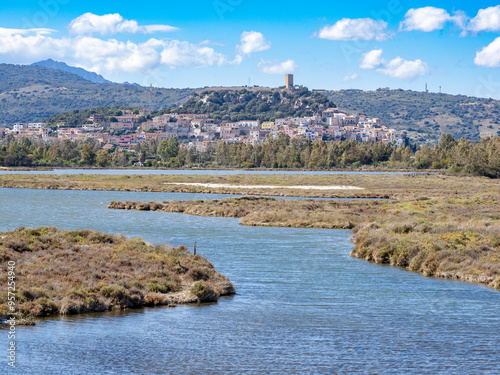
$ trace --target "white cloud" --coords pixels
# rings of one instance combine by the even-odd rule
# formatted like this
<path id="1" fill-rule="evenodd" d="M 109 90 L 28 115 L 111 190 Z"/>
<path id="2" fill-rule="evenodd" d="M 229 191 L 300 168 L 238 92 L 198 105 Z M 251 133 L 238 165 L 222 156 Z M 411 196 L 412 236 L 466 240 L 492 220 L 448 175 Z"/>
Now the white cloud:
<path id="1" fill-rule="evenodd" d="M 41 35 L 47 35 L 57 31 L 55 30 L 45 28 L 23 29 L 13 29 L 1 28 L 0 26 L 0 37 L 4 36 L 17 35 L 24 35 L 28 34 Z"/>
<path id="2" fill-rule="evenodd" d="M 267 61 L 262 60 L 258 65 L 258 66 L 263 73 L 270 74 L 286 74 L 293 73 L 297 68 L 297 66 L 293 60 L 288 60 L 283 62 L 279 62 Z"/>
<path id="3" fill-rule="evenodd" d="M 66 54 L 67 49 L 71 47 L 71 40 L 64 38 L 58 39 L 47 36 L 53 30 L 47 29 L 6 29 L 0 28 L 0 54 L 1 58 L 4 62 L 29 63 L 36 60 L 45 59 L 50 57 L 55 58 L 63 58 Z"/>
<path id="4" fill-rule="evenodd" d="M 360 68 L 365 69 L 374 69 L 379 67 L 383 65 L 384 61 L 382 57 L 382 49 L 376 49 L 371 51 L 370 51 L 363 54 L 363 58 L 360 65 Z"/>
<path id="5" fill-rule="evenodd" d="M 412 61 L 405 60 L 400 57 L 397 57 L 386 64 L 384 68 L 378 69 L 382 73 L 392 77 L 403 79 L 413 79 L 417 77 L 422 76 L 428 73 L 429 69 L 426 63 L 419 59 Z"/>
<path id="6" fill-rule="evenodd" d="M 161 54 L 161 63 L 172 68 L 193 66 L 196 67 L 200 67 L 220 65 L 227 63 L 227 58 L 222 54 L 217 52 L 212 48 L 201 45 L 191 44 L 187 42 L 176 41 L 174 40 L 166 43 Z"/>
<path id="7" fill-rule="evenodd" d="M 413 8 L 408 10 L 403 21 L 400 24 L 400 30 L 405 31 L 410 31 L 414 30 L 428 32 L 442 29 L 446 22 L 455 20 L 446 10 L 430 6 L 420 8 Z"/>
<path id="8" fill-rule="evenodd" d="M 351 81 L 349 80 L 354 80 L 358 78 L 358 74 L 357 73 L 354 73 L 350 74 L 346 74 L 343 79 L 344 82 Z"/>
<path id="9" fill-rule="evenodd" d="M 390 33 L 386 32 L 387 24 L 386 22 L 380 20 L 376 20 L 368 18 L 354 19 L 344 18 L 335 23 L 333 26 L 326 26 L 318 32 L 318 37 L 323 39 L 347 41 L 358 40 L 371 40 L 382 41 L 390 38 L 391 37 Z"/>
<path id="10" fill-rule="evenodd" d="M 480 51 L 477 52 L 474 61 L 475 64 L 479 66 L 490 67 L 495 68 L 500 67 L 500 37 L 497 37 L 494 41 Z"/>
<path id="11" fill-rule="evenodd" d="M 238 48 L 242 53 L 247 55 L 250 54 L 270 49 L 271 46 L 269 42 L 267 41 L 262 33 L 253 31 L 247 32 L 246 31 L 241 34 L 241 46 L 238 46 Z"/>
<path id="12" fill-rule="evenodd" d="M 151 71 L 163 65 L 171 68 L 219 66 L 225 64 L 237 64 L 241 62 L 242 57 L 238 55 L 233 61 L 229 61 L 225 55 L 208 46 L 211 42 L 205 41 L 198 44 L 192 44 L 186 41 L 170 40 L 151 38 L 142 43 L 98 38 L 91 35 L 75 35 L 65 38 L 53 38 L 49 34 L 55 31 L 48 29 L 12 29 L 0 28 L 0 57 L 3 62 L 24 63 L 31 63 L 37 60 L 49 58 L 60 59 L 64 58 L 68 62 L 74 61 L 74 65 L 78 65 L 99 73 L 128 72 L 146 72 Z M 111 17 L 97 18 L 99 22 L 92 24 L 92 29 L 80 22 L 73 22 L 72 26 L 77 33 L 94 32 L 105 34 L 125 31 L 136 32 L 147 32 L 163 29 L 161 25 L 138 26 L 134 21 L 123 20 L 120 15 L 110 15 Z M 85 19 L 86 14 L 76 19 L 80 21 Z"/>
<path id="13" fill-rule="evenodd" d="M 413 79 L 417 77 L 422 76 L 428 73 L 429 69 L 426 63 L 419 59 L 413 61 L 409 61 L 399 57 L 393 59 L 388 61 L 382 58 L 382 50 L 373 50 L 364 54 L 359 68 L 373 70 L 395 78 L 406 79 Z"/>
<path id="14" fill-rule="evenodd" d="M 167 32 L 177 30 L 177 28 L 167 25 L 147 25 L 141 26 L 134 20 L 126 20 L 119 13 L 112 14 L 108 14 L 101 16 L 90 13 L 86 13 L 71 21 L 69 26 L 70 32 L 77 35 L 91 35 L 95 33 L 98 33 L 102 35 L 109 35 L 119 33 L 140 33 L 149 34 L 159 32 Z"/>
<path id="15" fill-rule="evenodd" d="M 122 71 L 131 73 L 151 70 L 159 66 L 161 60 L 161 56 L 157 49 L 159 41 L 152 39 L 146 43 L 137 44 L 130 42 L 121 42 L 113 39 L 109 40 L 103 40 L 91 37 L 83 37 L 74 40 L 74 57 L 92 70 L 98 72 L 107 72 Z"/>
<path id="16" fill-rule="evenodd" d="M 471 19 L 468 25 L 467 29 L 474 32 L 487 31 L 500 31 L 500 5 L 484 9 L 480 9 L 475 17 Z"/>
<path id="17" fill-rule="evenodd" d="M 76 58 L 90 66 L 92 71 L 101 72 L 113 72 L 117 70 L 128 72 L 139 72 L 150 71 L 163 65 L 173 68 L 219 66 L 225 64 L 230 64 L 225 55 L 218 53 L 212 48 L 197 44 L 192 44 L 185 41 L 171 40 L 165 41 L 152 38 L 144 43 L 123 42 L 112 39 L 106 40 L 90 37 L 76 38 L 74 45 Z"/>

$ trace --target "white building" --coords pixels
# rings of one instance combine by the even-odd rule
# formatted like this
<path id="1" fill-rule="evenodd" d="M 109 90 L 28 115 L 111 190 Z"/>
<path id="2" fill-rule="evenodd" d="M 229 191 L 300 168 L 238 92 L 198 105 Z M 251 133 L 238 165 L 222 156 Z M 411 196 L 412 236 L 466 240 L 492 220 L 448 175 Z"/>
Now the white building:
<path id="1" fill-rule="evenodd" d="M 27 125 L 24 123 L 14 123 L 13 128 L 13 130 L 14 132 L 18 132 L 22 129 L 27 128 Z"/>
<path id="2" fill-rule="evenodd" d="M 258 120 L 245 120 L 243 121 L 239 121 L 238 124 L 239 126 L 244 127 L 250 127 L 255 128 L 259 127 L 260 123 Z"/>
<path id="3" fill-rule="evenodd" d="M 44 128 L 46 124 L 44 123 L 28 123 L 27 128 L 39 129 Z"/>

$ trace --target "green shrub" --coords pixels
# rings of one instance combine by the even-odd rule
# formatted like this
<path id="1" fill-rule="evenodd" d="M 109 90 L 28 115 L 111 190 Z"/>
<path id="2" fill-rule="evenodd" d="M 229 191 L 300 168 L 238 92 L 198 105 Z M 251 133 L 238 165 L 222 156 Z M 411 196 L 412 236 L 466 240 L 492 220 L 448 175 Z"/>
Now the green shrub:
<path id="1" fill-rule="evenodd" d="M 200 302 L 213 302 L 217 301 L 218 295 L 212 287 L 205 282 L 203 281 L 199 281 L 194 284 L 191 289 L 191 293 L 197 297 Z"/>

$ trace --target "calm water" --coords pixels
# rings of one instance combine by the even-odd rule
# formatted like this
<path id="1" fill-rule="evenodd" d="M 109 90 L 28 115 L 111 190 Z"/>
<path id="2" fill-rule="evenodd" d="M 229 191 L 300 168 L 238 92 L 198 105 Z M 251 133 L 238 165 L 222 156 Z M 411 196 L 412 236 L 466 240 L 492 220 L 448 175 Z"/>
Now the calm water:
<path id="1" fill-rule="evenodd" d="M 214 263 L 217 269 L 231 278 L 238 288 L 238 294 L 212 305 L 149 309 L 43 320 L 37 327 L 18 327 L 17 369 L 10 372 L 2 355 L 0 373 L 27 374 L 333 374 L 339 373 L 392 374 L 422 373 L 437 374 L 500 374 L 500 293 L 477 285 L 427 278 L 395 268 L 379 266 L 349 257 L 352 246 L 348 231 L 245 227 L 239 225 L 236 219 L 199 217 L 170 213 L 108 210 L 106 206 L 111 200 L 204 199 L 203 194 L 184 194 L 0 189 L 0 231 L 22 226 L 56 225 L 61 229 L 87 228 L 142 237 L 149 242 L 191 245 L 196 240 L 198 251 Z M 0 331 L 3 352 L 7 347 L 6 331 Z"/>
<path id="2" fill-rule="evenodd" d="M 287 175 L 291 174 L 308 175 L 327 175 L 331 174 L 372 175 L 397 174 L 409 174 L 409 172 L 383 172 L 345 171 L 285 171 L 247 170 L 164 170 L 130 169 L 119 169 L 115 170 L 111 169 L 56 169 L 49 171 L 12 171 L 0 170 L 0 175 L 5 174 L 53 174 L 57 175 L 68 174 L 91 174 L 114 175 L 241 175 L 239 174 L 248 175 L 258 174 L 269 175 Z"/>

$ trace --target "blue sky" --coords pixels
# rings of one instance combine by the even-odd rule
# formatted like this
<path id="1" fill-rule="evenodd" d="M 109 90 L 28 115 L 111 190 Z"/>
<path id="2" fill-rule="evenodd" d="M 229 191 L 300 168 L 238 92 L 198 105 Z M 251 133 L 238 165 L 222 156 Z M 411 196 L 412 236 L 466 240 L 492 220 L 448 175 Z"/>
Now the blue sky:
<path id="1" fill-rule="evenodd" d="M 389 0 L 367 2 L 227 0 L 182 1 L 147 1 L 127 3 L 115 1 L 29 0 L 0 4 L 0 62 L 26 64 L 49 58 L 98 72 L 110 80 L 121 82 L 126 81 L 161 87 L 191 87 L 247 85 L 278 86 L 284 83 L 283 73 L 294 73 L 296 83 L 319 89 L 357 89 L 372 90 L 382 87 L 398 88 L 422 91 L 427 83 L 430 91 L 451 93 L 500 99 L 500 5 L 491 2 L 439 1 L 430 2 Z"/>

